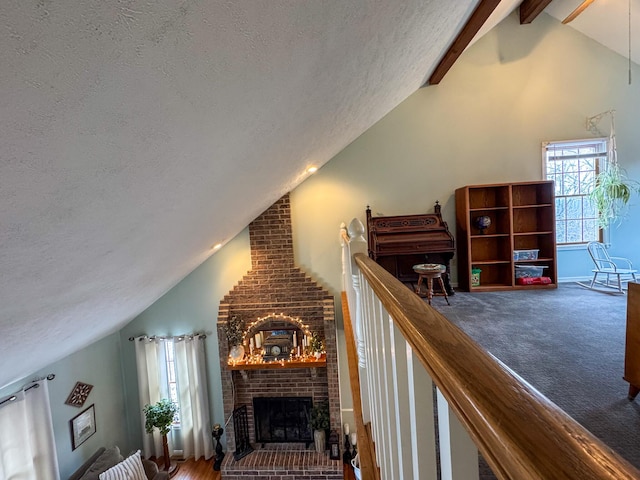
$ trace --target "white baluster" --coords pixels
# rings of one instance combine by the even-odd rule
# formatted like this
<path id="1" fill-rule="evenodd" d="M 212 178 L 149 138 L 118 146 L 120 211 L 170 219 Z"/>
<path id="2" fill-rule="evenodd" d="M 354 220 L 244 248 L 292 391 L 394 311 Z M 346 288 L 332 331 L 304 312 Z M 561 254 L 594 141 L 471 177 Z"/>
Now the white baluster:
<path id="1" fill-rule="evenodd" d="M 348 231 L 350 239 L 350 248 L 351 268 L 353 283 L 354 304 L 361 305 L 358 297 L 360 290 L 359 276 L 354 273 L 359 271 L 353 256 L 357 253 L 367 254 L 367 242 L 365 238 L 365 228 L 361 221 L 355 218 L 350 222 Z M 355 317 L 355 331 L 356 345 L 359 361 L 360 368 L 366 368 L 366 364 L 364 351 L 365 347 L 362 330 L 362 325 L 363 321 L 361 309 L 357 309 Z"/>
<path id="2" fill-rule="evenodd" d="M 440 446 L 440 459 L 442 480 L 478 480 L 479 476 L 478 459 L 478 451 L 470 436 L 460 422 L 454 412 L 450 410 L 448 403 L 439 390 L 437 390 L 438 419 Z"/>

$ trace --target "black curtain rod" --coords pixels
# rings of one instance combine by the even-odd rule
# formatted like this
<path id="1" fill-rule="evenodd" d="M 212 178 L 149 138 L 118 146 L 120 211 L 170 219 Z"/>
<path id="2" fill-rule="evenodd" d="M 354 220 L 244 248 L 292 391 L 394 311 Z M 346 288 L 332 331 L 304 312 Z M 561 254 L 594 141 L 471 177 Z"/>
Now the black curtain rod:
<path id="1" fill-rule="evenodd" d="M 162 340 L 169 339 L 176 339 L 181 340 L 186 337 L 190 337 L 195 338 L 199 337 L 204 339 L 208 336 L 204 333 L 197 333 L 195 334 L 190 334 L 171 336 L 160 336 L 152 335 L 154 336 L 142 335 L 139 337 L 139 341 L 144 341 L 142 340 L 147 339 L 150 341 L 158 339 Z M 128 338 L 129 341 L 133 341 L 137 338 L 132 336 Z"/>
<path id="2" fill-rule="evenodd" d="M 23 388 L 24 393 L 25 392 L 34 388 L 39 388 L 40 384 L 38 382 L 45 380 L 45 379 L 50 381 L 54 379 L 55 378 L 55 374 L 49 374 L 45 377 L 38 378 L 29 383 L 34 383 L 27 388 Z M 15 401 L 18 397 L 14 394 L 4 400 L 0 402 L 0 406 L 4 404 L 13 401 Z"/>

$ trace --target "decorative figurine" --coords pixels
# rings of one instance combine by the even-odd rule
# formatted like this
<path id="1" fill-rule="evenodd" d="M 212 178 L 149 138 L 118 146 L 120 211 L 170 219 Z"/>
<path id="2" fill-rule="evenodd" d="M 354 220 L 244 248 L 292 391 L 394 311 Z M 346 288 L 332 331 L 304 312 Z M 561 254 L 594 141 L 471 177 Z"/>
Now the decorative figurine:
<path id="1" fill-rule="evenodd" d="M 352 432 L 350 436 L 351 440 L 351 443 L 353 447 L 352 458 L 354 458 L 356 457 L 358 452 L 357 451 L 356 447 L 357 441 L 357 436 L 356 432 Z"/>
<path id="2" fill-rule="evenodd" d="M 484 216 L 479 216 L 475 218 L 475 226 L 479 229 L 482 234 L 485 234 L 487 229 L 489 228 L 492 222 L 490 217 L 486 215 L 482 215 Z"/>
<path id="3" fill-rule="evenodd" d="M 215 460 L 213 466 L 213 471 L 220 471 L 222 462 L 224 458 L 225 454 L 223 452 L 220 440 L 220 438 L 224 432 L 224 430 L 220 424 L 214 424 L 212 431 L 212 437 L 216 440 L 215 453 Z"/>
<path id="4" fill-rule="evenodd" d="M 344 427 L 344 431 L 345 437 L 343 457 L 343 463 L 350 465 L 352 456 L 351 453 L 351 446 L 349 440 L 349 424 L 345 422 Z"/>
<path id="5" fill-rule="evenodd" d="M 335 430 L 331 430 L 329 437 L 329 442 L 330 460 L 340 460 L 339 449 L 339 435 Z"/>

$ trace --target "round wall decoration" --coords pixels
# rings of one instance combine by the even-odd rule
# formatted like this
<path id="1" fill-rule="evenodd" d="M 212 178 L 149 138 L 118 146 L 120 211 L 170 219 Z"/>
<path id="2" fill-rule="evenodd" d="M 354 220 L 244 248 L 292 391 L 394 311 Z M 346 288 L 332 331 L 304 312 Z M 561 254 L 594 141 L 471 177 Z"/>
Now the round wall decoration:
<path id="1" fill-rule="evenodd" d="M 65 402 L 66 404 L 77 407 L 81 407 L 83 406 L 93 387 L 92 385 L 86 384 L 81 382 L 77 382 L 74 387 L 69 396 Z"/>

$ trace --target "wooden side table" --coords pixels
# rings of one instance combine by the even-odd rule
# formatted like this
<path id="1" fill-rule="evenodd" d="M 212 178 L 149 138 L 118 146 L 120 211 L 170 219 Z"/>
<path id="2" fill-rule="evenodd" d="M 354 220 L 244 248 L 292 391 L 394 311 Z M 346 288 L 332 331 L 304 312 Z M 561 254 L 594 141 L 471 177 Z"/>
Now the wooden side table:
<path id="1" fill-rule="evenodd" d="M 426 296 L 421 291 L 423 281 L 426 281 L 427 290 L 426 295 L 429 306 L 433 297 L 434 296 L 444 296 L 448 306 L 450 304 L 442 276 L 442 274 L 446 272 L 446 266 L 441 264 L 419 264 L 412 267 L 414 271 L 419 274 L 418 282 L 415 293 L 421 296 Z M 439 283 L 442 293 L 434 293 L 433 288 L 433 282 L 435 278 Z"/>

